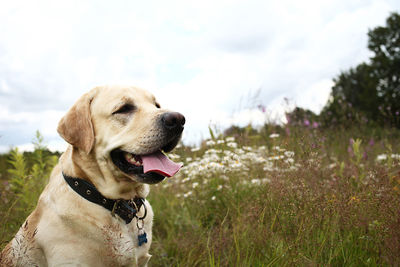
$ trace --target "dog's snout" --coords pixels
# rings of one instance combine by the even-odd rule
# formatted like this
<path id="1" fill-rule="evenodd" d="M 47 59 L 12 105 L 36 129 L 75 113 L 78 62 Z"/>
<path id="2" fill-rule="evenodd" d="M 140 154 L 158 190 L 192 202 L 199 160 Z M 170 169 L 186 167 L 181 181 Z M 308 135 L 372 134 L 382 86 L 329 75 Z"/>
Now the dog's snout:
<path id="1" fill-rule="evenodd" d="M 168 113 L 164 113 L 161 118 L 162 124 L 165 128 L 166 129 L 170 131 L 176 131 L 176 132 L 184 130 L 183 129 L 183 127 L 185 123 L 185 117 L 181 114 L 177 112 L 166 112 Z"/>

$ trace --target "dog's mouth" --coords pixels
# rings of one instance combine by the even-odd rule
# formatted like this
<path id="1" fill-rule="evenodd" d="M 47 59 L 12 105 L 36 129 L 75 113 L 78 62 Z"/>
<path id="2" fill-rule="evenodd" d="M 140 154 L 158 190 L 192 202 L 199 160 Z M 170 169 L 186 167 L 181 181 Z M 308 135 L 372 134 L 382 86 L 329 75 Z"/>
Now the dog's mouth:
<path id="1" fill-rule="evenodd" d="M 143 155 L 136 155 L 122 150 L 118 148 L 111 151 L 111 158 L 114 164 L 123 172 L 130 176 L 134 176 L 139 182 L 151 184 L 157 183 L 162 181 L 166 177 L 170 177 L 176 174 L 183 165 L 172 161 L 160 150 L 158 150 L 155 152 Z"/>

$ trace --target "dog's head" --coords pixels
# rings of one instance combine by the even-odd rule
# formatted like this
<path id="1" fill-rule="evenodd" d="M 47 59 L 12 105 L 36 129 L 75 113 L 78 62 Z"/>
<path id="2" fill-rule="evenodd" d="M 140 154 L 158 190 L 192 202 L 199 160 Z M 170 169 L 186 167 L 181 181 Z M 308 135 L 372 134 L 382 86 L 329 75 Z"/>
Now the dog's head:
<path id="1" fill-rule="evenodd" d="M 179 113 L 170 111 L 162 108 L 153 95 L 141 89 L 133 87 L 106 86 L 95 88 L 81 97 L 61 120 L 58 127 L 59 134 L 76 149 L 96 159 L 98 165 L 115 177 L 126 178 L 137 182 L 150 184 L 160 182 L 165 178 L 174 175 L 181 167 L 167 158 L 164 153 L 172 150 L 178 143 L 184 128 L 185 120 L 184 116 Z"/>

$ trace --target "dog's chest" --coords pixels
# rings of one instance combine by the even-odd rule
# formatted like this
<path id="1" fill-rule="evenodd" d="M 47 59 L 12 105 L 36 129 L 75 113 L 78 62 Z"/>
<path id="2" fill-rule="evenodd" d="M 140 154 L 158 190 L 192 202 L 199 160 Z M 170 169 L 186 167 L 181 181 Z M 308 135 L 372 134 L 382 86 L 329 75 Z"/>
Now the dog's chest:
<path id="1" fill-rule="evenodd" d="M 104 254 L 105 258 L 118 262 L 118 265 L 126 265 L 136 260 L 137 238 L 138 234 L 136 229 L 134 229 L 133 225 L 124 225 L 121 223 L 113 223 L 115 224 L 107 225 L 103 226 L 101 230 L 104 238 L 105 248 Z"/>
<path id="2" fill-rule="evenodd" d="M 143 221 L 138 223 L 136 217 L 131 223 L 127 224 L 120 220 L 108 225 L 104 225 L 101 229 L 105 246 L 105 250 L 104 255 L 106 259 L 109 259 L 115 263 L 115 266 L 129 266 L 134 262 L 140 261 L 141 258 L 147 256 L 151 241 L 152 212 L 150 213 L 148 217 Z M 146 241 L 143 240 L 143 234 L 146 234 Z"/>

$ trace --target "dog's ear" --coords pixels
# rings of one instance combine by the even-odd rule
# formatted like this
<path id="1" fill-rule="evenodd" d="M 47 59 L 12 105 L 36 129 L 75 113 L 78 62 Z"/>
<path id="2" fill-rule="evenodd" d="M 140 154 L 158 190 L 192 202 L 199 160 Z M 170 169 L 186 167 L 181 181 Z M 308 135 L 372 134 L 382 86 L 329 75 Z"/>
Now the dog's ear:
<path id="1" fill-rule="evenodd" d="M 89 154 L 93 148 L 95 139 L 94 134 L 94 130 L 91 118 L 90 106 L 94 96 L 90 92 L 83 95 L 71 108 L 63 118 L 59 122 L 57 130 L 61 137 L 73 146 L 78 148 Z"/>

